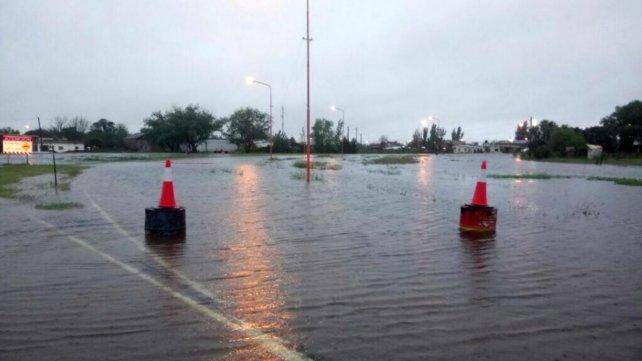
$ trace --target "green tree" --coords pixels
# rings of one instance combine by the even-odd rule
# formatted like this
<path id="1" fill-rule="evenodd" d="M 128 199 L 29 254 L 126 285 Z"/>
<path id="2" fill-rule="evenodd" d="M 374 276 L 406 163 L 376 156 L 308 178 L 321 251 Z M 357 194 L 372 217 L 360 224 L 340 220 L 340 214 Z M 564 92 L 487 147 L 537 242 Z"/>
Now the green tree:
<path id="1" fill-rule="evenodd" d="M 428 146 L 427 148 L 429 152 L 439 153 L 442 151 L 445 141 L 446 130 L 440 127 L 436 124 L 432 124 L 430 130 L 430 135 L 428 141 Z"/>
<path id="2" fill-rule="evenodd" d="M 464 133 L 461 127 L 459 125 L 457 128 L 452 130 L 451 136 L 451 140 L 454 142 L 456 141 L 460 141 L 463 139 Z"/>
<path id="3" fill-rule="evenodd" d="M 86 133 L 89 127 L 89 121 L 84 117 L 80 116 L 76 116 L 69 120 L 65 118 L 64 125 L 60 132 L 63 138 L 74 141 L 84 141 L 85 139 Z"/>
<path id="4" fill-rule="evenodd" d="M 518 123 L 515 133 L 515 140 L 525 140 L 528 136 L 528 121 L 526 121 Z"/>
<path id="5" fill-rule="evenodd" d="M 613 143 L 617 145 L 617 151 L 622 152 L 631 152 L 635 151 L 634 141 L 642 142 L 642 101 L 635 100 L 623 106 L 617 106 L 612 114 L 601 120 L 601 124 L 606 128 L 609 133 Z"/>
<path id="6" fill-rule="evenodd" d="M 3 127 L 5 128 L 0 128 L 0 134 L 18 135 L 20 134 L 20 131 L 12 128 L 10 127 Z"/>
<path id="7" fill-rule="evenodd" d="M 113 122 L 103 118 L 92 124 L 87 135 L 85 144 L 90 147 L 101 150 L 117 150 L 125 148 L 123 143 L 124 138 L 128 136 L 129 132 L 124 124 L 116 124 Z"/>
<path id="8" fill-rule="evenodd" d="M 339 145 L 340 129 L 334 130 L 334 123 L 326 119 L 322 118 L 320 119 L 316 119 L 312 129 L 313 143 L 314 152 L 323 153 L 337 152 L 340 144 Z"/>
<path id="9" fill-rule="evenodd" d="M 555 128 L 552 133 L 550 141 L 550 149 L 560 155 L 566 155 L 566 147 L 573 147 L 576 155 L 577 155 L 584 151 L 586 147 L 586 142 L 582 134 L 575 130 L 565 125 Z"/>
<path id="10" fill-rule="evenodd" d="M 291 139 L 288 138 L 285 132 L 279 131 L 273 138 L 273 151 L 276 153 L 288 153 L 293 152 L 294 148 L 291 142 Z"/>
<path id="11" fill-rule="evenodd" d="M 583 134 L 588 144 L 602 145 L 604 152 L 615 152 L 617 148 L 616 140 L 605 126 L 594 126 L 593 127 L 589 127 L 583 130 Z"/>
<path id="12" fill-rule="evenodd" d="M 145 126 L 141 131 L 152 143 L 161 148 L 173 152 L 185 150 L 189 152 L 197 152 L 198 145 L 210 137 L 212 133 L 221 129 L 225 120 L 217 120 L 212 114 L 205 110 L 200 109 L 198 105 L 190 105 L 184 108 L 176 107 L 169 111 L 162 113 L 159 111 L 153 113 L 149 118 L 145 119 Z"/>
<path id="13" fill-rule="evenodd" d="M 243 108 L 236 111 L 227 119 L 228 125 L 225 135 L 229 141 L 243 148 L 246 153 L 255 148 L 255 141 L 260 140 L 267 140 L 269 137 L 269 121 L 266 114 L 256 109 L 250 108 Z"/>

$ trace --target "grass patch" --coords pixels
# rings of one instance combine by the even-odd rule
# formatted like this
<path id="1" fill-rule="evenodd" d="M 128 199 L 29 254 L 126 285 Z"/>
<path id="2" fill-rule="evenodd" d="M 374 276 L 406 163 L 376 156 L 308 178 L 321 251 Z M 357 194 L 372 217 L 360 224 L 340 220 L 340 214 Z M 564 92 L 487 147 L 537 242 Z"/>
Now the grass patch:
<path id="1" fill-rule="evenodd" d="M 367 169 L 368 173 L 374 173 L 388 175 L 400 175 L 401 171 L 395 167 L 391 167 L 389 166 L 385 168 L 387 169 Z"/>
<path id="2" fill-rule="evenodd" d="M 489 174 L 488 176 L 489 178 L 508 179 L 537 179 L 541 180 L 556 179 L 566 179 L 573 178 L 573 176 L 561 175 L 553 175 L 545 173 L 532 173 L 528 174 Z"/>
<path id="3" fill-rule="evenodd" d="M 66 210 L 78 208 L 83 208 L 83 205 L 79 203 L 73 202 L 61 202 L 57 203 L 35 204 L 35 208 L 42 210 Z"/>
<path id="4" fill-rule="evenodd" d="M 38 176 L 46 174 L 53 174 L 53 165 L 28 165 L 23 164 L 19 165 L 4 165 L 0 166 L 0 197 L 11 198 L 15 192 L 9 187 L 12 185 L 20 182 L 22 178 Z M 61 174 L 72 178 L 80 174 L 86 167 L 84 166 L 73 164 L 63 164 L 57 166 L 57 170 Z"/>
<path id="5" fill-rule="evenodd" d="M 416 156 L 412 155 L 386 155 L 388 156 L 379 157 L 371 159 L 367 159 L 363 161 L 363 165 L 374 164 L 413 164 L 419 162 Z"/>
<path id="6" fill-rule="evenodd" d="M 625 178 L 605 177 L 588 177 L 587 180 L 605 181 L 609 181 L 614 182 L 614 183 L 619 185 L 636 186 L 642 186 L 642 179 L 630 178 Z"/>
<path id="7" fill-rule="evenodd" d="M 340 164 L 332 163 L 325 161 L 311 161 L 311 169 L 324 170 L 339 170 L 343 168 Z M 294 167 L 298 168 L 305 169 L 307 165 L 306 161 L 302 160 L 298 160 L 293 163 Z"/>
<path id="8" fill-rule="evenodd" d="M 293 173 L 291 174 L 291 178 L 297 180 L 301 180 L 305 181 L 306 179 L 306 173 L 304 172 L 296 172 L 298 173 Z M 321 175 L 314 173 L 312 174 L 311 175 L 311 180 L 314 181 L 319 181 L 323 183 L 324 179 Z"/>
<path id="9" fill-rule="evenodd" d="M 539 159 L 532 159 L 525 157 L 522 159 L 527 160 L 546 162 L 561 163 L 584 164 L 600 164 L 598 159 L 589 159 L 585 157 L 554 157 Z M 623 166 L 642 166 L 642 157 L 630 156 L 616 157 L 618 156 L 607 156 L 601 160 L 602 164 L 616 165 Z"/>

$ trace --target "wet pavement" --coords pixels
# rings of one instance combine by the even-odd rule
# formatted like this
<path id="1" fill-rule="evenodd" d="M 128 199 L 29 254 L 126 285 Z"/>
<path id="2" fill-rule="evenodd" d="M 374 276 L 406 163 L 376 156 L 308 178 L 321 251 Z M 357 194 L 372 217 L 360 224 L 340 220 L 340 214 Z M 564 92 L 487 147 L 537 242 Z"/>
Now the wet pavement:
<path id="1" fill-rule="evenodd" d="M 642 167 L 627 167 L 519 162 L 507 155 L 424 156 L 419 164 L 386 166 L 362 164 L 363 156 L 321 159 L 343 164 L 343 170 L 316 171 L 322 178 L 307 186 L 299 177 L 302 170 L 292 167 L 296 155 L 269 162 L 266 157 L 219 157 L 177 160 L 174 166 L 175 190 L 178 202 L 187 209 L 188 236 L 184 243 L 165 245 L 144 242 L 144 207 L 156 204 L 163 170 L 162 162 L 96 163 L 73 182 L 68 197 L 84 204 L 84 208 L 62 212 L 42 211 L 7 200 L 0 200 L 0 360 L 71 359 L 228 360 L 315 359 L 319 360 L 526 359 L 642 359 L 642 188 L 580 178 L 540 180 L 488 179 L 489 201 L 499 210 L 496 236 L 473 240 L 458 234 L 459 206 L 471 198 L 481 159 L 489 159 L 489 173 L 533 172 L 565 175 L 642 177 Z"/>

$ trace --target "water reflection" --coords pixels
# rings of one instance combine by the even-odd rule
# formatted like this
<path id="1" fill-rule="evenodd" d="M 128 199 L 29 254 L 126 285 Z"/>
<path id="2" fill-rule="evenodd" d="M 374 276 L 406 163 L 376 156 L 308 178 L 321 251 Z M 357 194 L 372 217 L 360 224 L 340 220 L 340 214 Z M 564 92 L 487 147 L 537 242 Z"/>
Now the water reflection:
<path id="1" fill-rule="evenodd" d="M 427 186 L 429 182 L 430 170 L 430 160 L 431 160 L 429 156 L 422 156 L 418 157 L 419 162 L 418 179 L 419 184 L 423 186 Z"/>
<path id="2" fill-rule="evenodd" d="M 492 303 L 490 297 L 491 289 L 495 281 L 493 279 L 493 261 L 495 249 L 495 236 L 486 234 L 469 232 L 460 232 L 460 242 L 462 246 L 463 261 L 462 259 L 463 270 L 466 274 L 466 278 L 470 280 L 469 297 L 470 301 L 474 303 L 486 305 Z"/>
<path id="3" fill-rule="evenodd" d="M 229 267 L 226 277 L 233 306 L 233 312 L 235 316 L 253 324 L 253 326 L 268 332 L 278 331 L 281 335 L 288 334 L 284 331 L 287 320 L 292 316 L 281 309 L 287 299 L 280 287 L 284 275 L 280 269 L 281 260 L 274 250 L 270 237 L 264 211 L 266 204 L 264 193 L 265 189 L 261 188 L 260 170 L 256 165 L 250 164 L 237 165 L 233 186 L 235 194 L 233 201 L 233 209 L 230 215 L 229 220 L 235 232 L 235 237 L 229 245 L 229 254 L 225 257 Z"/>

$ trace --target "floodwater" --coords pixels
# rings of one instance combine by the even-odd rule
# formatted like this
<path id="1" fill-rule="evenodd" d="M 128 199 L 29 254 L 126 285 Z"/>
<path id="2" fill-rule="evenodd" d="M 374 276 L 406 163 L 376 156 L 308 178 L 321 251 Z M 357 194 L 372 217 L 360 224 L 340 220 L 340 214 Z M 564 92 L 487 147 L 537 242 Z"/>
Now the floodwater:
<path id="1" fill-rule="evenodd" d="M 149 244 L 144 239 L 144 208 L 158 202 L 163 162 L 120 162 L 95 164 L 73 181 L 69 197 L 84 204 L 84 208 L 65 211 L 42 211 L 4 199 L 0 205 L 0 359 L 5 360 L 129 360 L 271 360 L 276 359 L 353 360 L 412 360 L 437 359 L 604 360 L 642 359 L 642 188 L 580 178 L 541 180 L 488 179 L 489 200 L 498 210 L 497 234 L 489 238 L 469 239 L 458 232 L 459 206 L 470 200 L 482 158 L 488 160 L 490 173 L 543 172 L 552 174 L 642 177 L 642 167 L 625 167 L 519 162 L 506 155 L 442 155 L 422 157 L 420 164 L 387 166 L 362 164 L 363 156 L 324 159 L 344 165 L 342 170 L 315 171 L 321 178 L 308 185 L 298 177 L 302 171 L 291 166 L 297 155 L 270 162 L 266 157 L 218 157 L 176 160 L 174 170 L 176 200 L 187 209 L 187 240 L 177 244 Z"/>

